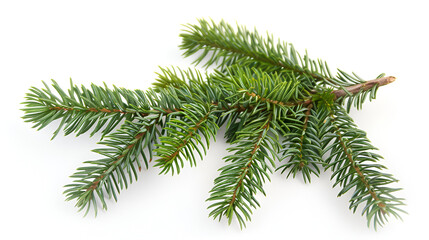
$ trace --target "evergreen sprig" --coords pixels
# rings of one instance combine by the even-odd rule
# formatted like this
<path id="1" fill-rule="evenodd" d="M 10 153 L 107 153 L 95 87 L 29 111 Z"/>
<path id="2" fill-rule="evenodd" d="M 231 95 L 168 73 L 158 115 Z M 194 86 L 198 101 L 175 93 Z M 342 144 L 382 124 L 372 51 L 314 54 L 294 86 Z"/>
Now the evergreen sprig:
<path id="1" fill-rule="evenodd" d="M 104 199 L 106 194 L 111 198 L 117 200 L 117 196 L 123 188 L 127 188 L 129 182 L 131 183 L 133 178 L 137 179 L 137 167 L 140 172 L 143 167 L 138 157 L 143 157 L 146 168 L 148 165 L 148 161 L 143 149 L 148 148 L 150 153 L 154 142 L 159 134 L 156 126 L 160 119 L 160 115 L 158 116 L 154 115 L 143 118 L 137 117 L 136 122 L 126 121 L 119 130 L 108 135 L 105 140 L 99 142 L 106 147 L 92 150 L 104 157 L 98 160 L 86 161 L 87 166 L 81 167 L 70 177 L 75 179 L 73 184 L 66 185 L 67 190 L 64 192 L 67 196 L 67 200 L 77 199 L 76 206 L 81 210 L 87 208 L 86 213 L 88 212 L 92 203 L 95 213 L 97 213 L 97 198 L 101 201 L 103 209 L 107 209 L 107 205 Z"/>
<path id="2" fill-rule="evenodd" d="M 326 142 L 334 141 L 325 151 L 330 151 L 330 156 L 326 159 L 327 167 L 332 169 L 333 173 L 331 179 L 335 179 L 334 186 L 339 185 L 342 189 L 337 196 L 341 196 L 353 188 L 354 190 L 350 203 L 350 208 L 355 212 L 358 206 L 364 204 L 362 215 L 366 215 L 369 225 L 372 220 L 375 227 L 383 224 L 387 219 L 387 214 L 391 214 L 396 217 L 400 217 L 398 213 L 402 211 L 398 206 L 404 205 L 403 199 L 395 197 L 391 194 L 401 189 L 388 186 L 398 181 L 390 174 L 381 172 L 387 168 L 378 162 L 381 156 L 372 151 L 377 149 L 367 140 L 365 132 L 357 128 L 353 121 L 341 106 L 335 104 L 329 116 L 329 120 L 333 127 L 333 132 L 323 140 Z"/>
<path id="3" fill-rule="evenodd" d="M 73 84 L 70 78 L 70 87 L 68 91 L 64 91 L 53 79 L 52 84 L 53 90 L 44 82 L 45 88 L 43 89 L 32 87 L 26 97 L 24 112 L 27 114 L 23 117 L 27 122 L 35 123 L 33 127 L 38 127 L 39 130 L 45 127 L 54 120 L 62 119 L 57 129 L 54 133 L 53 139 L 63 128 L 66 135 L 76 132 L 77 136 L 87 132 L 94 126 L 91 132 L 91 136 L 100 131 L 105 135 L 111 132 L 123 119 L 130 120 L 134 118 L 139 110 L 144 109 L 148 109 L 150 105 L 143 94 L 136 97 L 136 93 L 116 87 L 112 90 L 105 86 L 103 87 L 92 84 L 90 90 L 83 86 L 79 87 Z"/>
<path id="4" fill-rule="evenodd" d="M 204 64 L 205 68 L 216 64 L 221 69 L 225 69 L 229 66 L 234 65 L 253 67 L 260 69 L 266 72 L 292 72 L 303 77 L 305 81 L 314 87 L 318 81 L 324 84 L 335 86 L 348 86 L 365 81 L 355 74 L 348 74 L 344 71 L 338 70 L 337 76 L 333 75 L 325 61 L 310 59 L 307 53 L 301 57 L 292 44 L 275 40 L 273 36 L 268 34 L 265 38 L 258 33 L 256 29 L 252 32 L 241 26 L 235 28 L 223 21 L 217 23 L 200 19 L 198 24 L 188 24 L 186 30 L 180 35 L 183 41 L 180 47 L 184 52 L 184 56 L 199 55 L 193 63 L 198 64 L 208 59 Z"/>
<path id="5" fill-rule="evenodd" d="M 199 20 L 197 24 L 188 24 L 181 35 L 182 41 L 181 48 L 186 56 L 196 55 L 195 64 L 204 63 L 205 67 L 214 67 L 214 72 L 203 74 L 195 69 L 161 68 L 153 87 L 145 91 L 95 85 L 78 87 L 71 82 L 69 90 L 64 90 L 53 80 L 52 89 L 44 82 L 45 88 L 31 88 L 24 103 L 24 119 L 40 129 L 58 120 L 60 125 L 54 132 L 54 138 L 62 129 L 66 135 L 74 133 L 78 136 L 89 131 L 91 136 L 101 131 L 100 148 L 93 150 L 101 157 L 88 161 L 72 175 L 74 182 L 66 186 L 65 193 L 67 200 L 75 200 L 77 207 L 87 213 L 93 208 L 97 214 L 97 206 L 107 209 L 106 198 L 112 198 L 116 201 L 120 192 L 136 179 L 143 166 L 148 168 L 153 157 L 157 158 L 153 165 L 160 168 L 160 173 L 180 173 L 186 162 L 195 167 L 197 161 L 196 154 L 202 159 L 220 127 L 225 127 L 225 138 L 231 145 L 227 156 L 208 198 L 210 214 L 215 219 L 227 218 L 229 223 L 236 218 L 242 228 L 259 205 L 257 194 L 265 194 L 263 186 L 275 169 L 287 177 L 301 175 L 306 183 L 320 175 L 322 170 L 332 170 L 333 185 L 341 188 L 338 197 L 353 190 L 349 208 L 354 212 L 360 208 L 370 223 L 376 227 L 385 224 L 389 216 L 400 217 L 404 200 L 393 195 L 400 189 L 392 186 L 398 181 L 391 175 L 383 171 L 387 168 L 380 163 L 381 159 L 367 138 L 365 132 L 359 129 L 347 113 L 353 107 L 361 108 L 366 99 L 374 99 L 378 88 L 394 81 L 394 77 L 379 76 L 375 79 L 366 81 L 354 74 L 348 74 L 340 70 L 332 74 L 325 61 L 310 59 L 307 54 L 300 55 L 291 44 L 275 41 L 271 34 L 264 37 L 241 26 L 234 27 L 222 21 L 218 23 L 211 21 Z"/>
<path id="6" fill-rule="evenodd" d="M 170 117 L 164 128 L 166 131 L 166 135 L 160 137 L 160 142 L 155 150 L 159 158 L 156 165 L 162 168 L 161 174 L 171 171 L 174 175 L 174 171 L 180 174 L 180 168 L 183 168 L 185 159 L 189 161 L 191 166 L 196 166 L 196 159 L 194 155 L 194 150 L 197 151 L 201 159 L 203 158 L 203 154 L 197 145 L 201 145 L 205 155 L 209 146 L 210 138 L 215 138 L 218 127 L 216 123 L 216 116 L 214 115 L 215 105 L 200 103 L 184 104 L 183 111 L 177 112 L 178 117 Z M 201 138 L 201 134 L 205 138 L 205 142 Z"/>
<path id="7" fill-rule="evenodd" d="M 290 131 L 285 136 L 282 153 L 283 153 L 283 158 L 286 162 L 278 168 L 283 173 L 289 169 L 288 178 L 291 174 L 294 178 L 298 172 L 302 172 L 302 175 L 305 182 L 311 182 L 311 175 L 313 174 L 319 177 L 320 171 L 320 166 L 323 166 L 325 163 L 322 157 L 323 153 L 322 145 L 323 131 L 319 130 L 324 126 L 320 126 L 323 122 L 320 114 L 324 114 L 311 104 L 310 104 L 299 122 L 290 122 L 289 127 Z"/>

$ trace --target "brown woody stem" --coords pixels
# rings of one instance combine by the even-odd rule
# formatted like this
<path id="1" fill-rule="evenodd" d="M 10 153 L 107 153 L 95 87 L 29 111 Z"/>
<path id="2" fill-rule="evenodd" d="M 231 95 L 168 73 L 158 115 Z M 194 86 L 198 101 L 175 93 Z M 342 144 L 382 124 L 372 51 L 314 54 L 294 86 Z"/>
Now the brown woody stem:
<path id="1" fill-rule="evenodd" d="M 385 77 L 372 80 L 364 82 L 365 83 L 358 84 L 344 88 L 346 89 L 341 89 L 335 90 L 331 93 L 335 94 L 335 99 L 337 99 L 341 97 L 349 95 L 349 93 L 353 95 L 358 93 L 361 91 L 365 91 L 370 89 L 376 85 L 378 85 L 378 87 L 386 85 L 395 81 L 396 78 L 392 76 L 388 76 L 390 77 Z"/>

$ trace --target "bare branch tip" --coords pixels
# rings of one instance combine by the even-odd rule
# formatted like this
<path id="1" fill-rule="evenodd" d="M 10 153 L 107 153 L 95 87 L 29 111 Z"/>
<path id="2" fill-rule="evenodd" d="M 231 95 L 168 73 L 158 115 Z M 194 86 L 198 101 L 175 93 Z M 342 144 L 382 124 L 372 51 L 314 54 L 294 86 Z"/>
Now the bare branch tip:
<path id="1" fill-rule="evenodd" d="M 397 78 L 393 76 L 389 76 L 388 79 L 387 84 L 394 82 L 396 79 Z"/>

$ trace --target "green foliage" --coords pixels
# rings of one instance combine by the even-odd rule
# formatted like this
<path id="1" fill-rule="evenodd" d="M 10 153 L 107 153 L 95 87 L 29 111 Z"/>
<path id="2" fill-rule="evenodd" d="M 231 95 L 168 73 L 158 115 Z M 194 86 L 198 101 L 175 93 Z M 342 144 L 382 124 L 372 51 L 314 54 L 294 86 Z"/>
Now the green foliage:
<path id="1" fill-rule="evenodd" d="M 101 204 L 103 209 L 107 209 L 106 198 L 112 198 L 116 201 L 120 192 L 136 179 L 142 167 L 149 167 L 154 154 L 156 158 L 153 165 L 160 168 L 160 173 L 179 173 L 187 161 L 191 167 L 196 165 L 196 154 L 202 159 L 220 127 L 225 127 L 225 140 L 232 145 L 227 156 L 208 198 L 210 214 L 215 219 L 227 218 L 230 224 L 236 218 L 241 227 L 245 226 L 252 213 L 259 205 L 257 194 L 265 194 L 263 186 L 275 169 L 294 177 L 300 173 L 306 183 L 319 175 L 322 169 L 331 169 L 334 186 L 341 187 L 339 196 L 353 190 L 349 208 L 354 212 L 360 207 L 370 223 L 376 227 L 384 224 L 390 214 L 399 218 L 404 199 L 393 196 L 399 189 L 391 186 L 397 181 L 392 175 L 382 172 L 386 169 L 380 162 L 381 156 L 376 154 L 365 133 L 357 128 L 347 113 L 353 105 L 359 109 L 366 99 L 373 100 L 379 87 L 388 83 L 381 83 L 382 76 L 369 82 L 339 70 L 333 75 L 324 61 L 310 59 L 307 54 L 302 56 L 289 44 L 277 41 L 270 35 L 264 38 L 256 32 L 239 26 L 235 28 L 223 22 L 218 23 L 199 20 L 198 25 L 187 25 L 187 29 L 180 35 L 185 56 L 196 55 L 195 64 L 204 63 L 205 67 L 215 67 L 213 72 L 204 74 L 194 69 L 161 68 L 153 87 L 145 91 L 93 85 L 89 88 L 78 87 L 71 82 L 69 90 L 64 90 L 53 80 L 53 91 L 46 83 L 44 89 L 31 88 L 24 103 L 24 119 L 39 129 L 59 120 L 59 126 L 54 133 L 54 137 L 63 129 L 65 134 L 102 133 L 101 148 L 93 150 L 100 155 L 100 159 L 88 161 L 72 175 L 73 183 L 66 186 L 65 194 L 68 200 L 75 200 L 77 207 L 87 213 Z"/>
<path id="2" fill-rule="evenodd" d="M 149 104 L 145 97 L 141 98 L 131 91 L 114 87 L 113 91 L 107 87 L 102 87 L 91 84 L 91 89 L 87 89 L 83 85 L 80 89 L 70 81 L 70 89 L 67 91 L 63 91 L 56 81 L 52 80 L 54 91 L 44 82 L 45 88 L 43 89 L 32 87 L 27 95 L 24 104 L 27 106 L 22 110 L 27 114 L 23 117 L 26 121 L 35 123 L 33 127 L 38 127 L 38 130 L 42 129 L 55 120 L 62 119 L 57 129 L 54 133 L 53 139 L 63 128 L 66 135 L 76 132 L 78 136 L 88 131 L 95 126 L 91 133 L 91 136 L 100 130 L 105 135 L 111 132 L 123 119 L 130 120 L 134 118 L 138 110 L 145 109 L 149 109 Z"/>
<path id="3" fill-rule="evenodd" d="M 165 136 L 160 136 L 160 142 L 157 146 L 156 153 L 159 158 L 156 165 L 162 168 L 161 174 L 171 171 L 173 175 L 175 170 L 179 174 L 181 169 L 184 165 L 184 161 L 188 160 L 191 166 L 196 166 L 196 160 L 194 154 L 194 150 L 196 150 L 202 160 L 203 154 L 197 145 L 201 145 L 205 155 L 209 145 L 210 137 L 215 138 L 218 127 L 215 122 L 216 118 L 214 114 L 215 106 L 196 102 L 198 103 L 186 104 L 182 109 L 182 111 L 175 113 L 175 117 L 170 115 L 164 129 L 167 132 Z M 205 142 L 201 140 L 201 135 L 205 138 Z"/>
<path id="4" fill-rule="evenodd" d="M 225 215 L 228 219 L 229 224 L 235 215 L 238 219 L 240 226 L 245 226 L 245 220 L 250 220 L 251 209 L 260 206 L 254 195 L 258 192 L 265 194 L 262 186 L 266 179 L 270 180 L 268 172 L 271 172 L 269 165 L 275 166 L 274 159 L 278 150 L 278 140 L 268 133 L 272 131 L 270 125 L 272 114 L 267 112 L 261 108 L 258 112 L 259 114 L 248 121 L 243 129 L 236 133 L 237 137 L 232 146 L 227 150 L 234 153 L 225 157 L 225 162 L 229 163 L 220 169 L 220 176 L 214 180 L 215 187 L 210 191 L 212 195 L 206 200 L 215 202 L 208 207 L 213 209 L 209 215 L 220 219 Z"/>
<path id="5" fill-rule="evenodd" d="M 316 107 L 311 105 L 307 107 L 305 114 L 302 114 L 300 121 L 289 123 L 289 132 L 285 134 L 285 138 L 283 144 L 283 154 L 285 163 L 278 168 L 283 173 L 289 169 L 288 178 L 291 174 L 294 178 L 298 172 L 302 172 L 302 175 L 305 182 L 311 182 L 311 173 L 319 177 L 320 171 L 319 166 L 326 164 L 322 158 L 323 152 L 323 147 L 321 139 L 323 139 L 326 127 L 324 126 L 323 119 L 323 111 L 321 111 Z"/>
<path id="6" fill-rule="evenodd" d="M 387 168 L 379 163 L 380 156 L 372 151 L 377 149 L 372 145 L 366 137 L 366 133 L 356 127 L 352 120 L 341 106 L 335 105 L 331 112 L 329 119 L 333 127 L 333 132 L 323 140 L 327 142 L 333 141 L 333 144 L 326 148 L 325 151 L 330 151 L 330 156 L 325 160 L 328 165 L 327 167 L 332 169 L 333 173 L 331 179 L 335 179 L 334 186 L 339 185 L 342 189 L 337 196 L 341 196 L 350 190 L 354 190 L 350 203 L 350 208 L 355 212 L 359 205 L 364 205 L 361 215 L 365 214 L 368 220 L 368 225 L 372 220 L 375 228 L 379 225 L 383 225 L 387 219 L 387 215 L 390 214 L 400 219 L 399 212 L 403 212 L 398 206 L 403 205 L 403 199 L 395 197 L 391 194 L 401 189 L 389 187 L 390 184 L 398 181 L 390 174 L 381 172 Z"/>
<path id="7" fill-rule="evenodd" d="M 97 212 L 97 198 L 101 201 L 103 209 L 108 209 L 105 200 L 106 193 L 110 199 L 113 197 L 117 201 L 117 196 L 123 188 L 127 188 L 129 182 L 131 183 L 133 178 L 137 179 L 137 172 L 136 167 L 141 172 L 142 164 L 139 157 L 143 157 L 145 166 L 148 167 L 148 158 L 144 152 L 144 148 L 148 148 L 150 154 L 154 142 L 159 134 L 156 126 L 160 119 L 160 115 L 151 115 L 144 118 L 136 117 L 136 122 L 126 121 L 119 130 L 108 135 L 105 140 L 99 142 L 106 147 L 92 150 L 104 157 L 98 160 L 86 161 L 87 166 L 78 168 L 76 172 L 70 177 L 75 179 L 73 183 L 65 186 L 68 189 L 64 192 L 68 200 L 77 199 L 76 207 L 82 210 L 86 207 L 88 212 L 92 203 L 95 213 Z"/>
<path id="8" fill-rule="evenodd" d="M 376 85 L 375 85 L 371 88 L 367 90 L 362 90 L 355 94 L 352 94 L 346 90 L 345 90 L 348 94 L 342 98 L 338 99 L 338 101 L 341 105 L 345 105 L 346 107 L 347 112 L 350 112 L 352 106 L 357 108 L 358 110 L 363 108 L 362 107 L 363 103 L 367 100 L 371 101 L 376 98 L 376 94 L 379 87 L 377 83 Z M 380 78 L 384 76 L 384 74 L 380 74 L 377 78 Z"/>
<path id="9" fill-rule="evenodd" d="M 307 53 L 302 57 L 295 49 L 292 44 L 279 41 L 275 41 L 274 37 L 268 34 L 265 38 L 258 33 L 256 29 L 252 32 L 241 26 L 237 26 L 236 29 L 223 21 L 219 23 L 211 22 L 201 19 L 198 25 L 194 24 L 187 24 L 184 33 L 180 34 L 182 41 L 180 48 L 185 51 L 183 55 L 188 56 L 198 54 L 197 59 L 193 62 L 198 64 L 208 59 L 204 64 L 205 67 L 215 65 L 223 69 L 233 65 L 253 67 L 260 69 L 265 72 L 291 72 L 302 77 L 303 82 L 310 87 L 315 87 L 316 83 L 320 82 L 323 84 L 334 86 L 348 86 L 364 81 L 360 77 L 355 74 L 348 74 L 344 71 L 338 70 L 337 76 L 334 76 L 329 69 L 325 61 L 319 60 L 313 60 L 309 58 Z"/>

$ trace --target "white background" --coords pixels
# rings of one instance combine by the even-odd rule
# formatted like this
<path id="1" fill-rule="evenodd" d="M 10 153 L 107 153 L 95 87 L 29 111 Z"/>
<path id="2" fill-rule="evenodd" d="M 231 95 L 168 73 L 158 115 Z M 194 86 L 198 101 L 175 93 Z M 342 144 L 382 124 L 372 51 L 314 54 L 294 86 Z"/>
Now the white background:
<path id="1" fill-rule="evenodd" d="M 426 239 L 428 222 L 428 147 L 427 108 L 429 39 L 427 32 L 429 19 L 424 1 L 327 1 L 199 1 L 1 1 L 0 6 L 0 114 L 1 167 L 0 174 L 0 239 L 111 239 L 131 237 L 135 239 L 348 239 L 401 239 L 419 236 L 415 239 Z M 69 177 L 83 161 L 98 158 L 90 150 L 96 148 L 97 136 L 90 138 L 87 134 L 78 138 L 71 135 L 50 140 L 55 124 L 38 132 L 22 120 L 21 103 L 29 86 L 42 87 L 41 80 L 55 79 L 66 88 L 71 76 L 76 84 L 105 83 L 133 89 L 147 89 L 154 80 L 158 66 L 172 66 L 189 67 L 193 59 L 183 59 L 179 49 L 181 24 L 196 23 L 196 18 L 210 18 L 257 28 L 261 33 L 268 31 L 283 40 L 293 43 L 298 51 L 308 50 L 311 58 L 324 58 L 332 67 L 355 72 L 367 79 L 372 79 L 382 72 L 398 77 L 397 81 L 380 89 L 376 100 L 365 104 L 363 110 L 350 113 L 360 128 L 364 129 L 385 158 L 382 163 L 400 180 L 399 185 L 405 189 L 397 194 L 407 199 L 409 215 L 403 215 L 404 222 L 393 219 L 385 227 L 376 231 L 367 228 L 365 218 L 348 210 L 348 195 L 337 199 L 338 188 L 333 188 L 327 171 L 307 185 L 300 178 L 288 179 L 278 173 L 273 174 L 271 182 L 265 185 L 267 196 L 257 196 L 262 206 L 254 212 L 252 220 L 243 231 L 235 222 L 229 227 L 225 221 L 214 221 L 208 217 L 206 198 L 226 154 L 227 145 L 222 138 L 223 129 L 205 159 L 195 168 L 186 167 L 178 176 L 158 175 L 159 169 L 151 168 L 142 172 L 138 181 L 121 193 L 118 203 L 110 202 L 108 211 L 99 213 L 97 218 L 76 213 L 73 202 L 64 202 L 63 185 L 70 183 Z"/>

